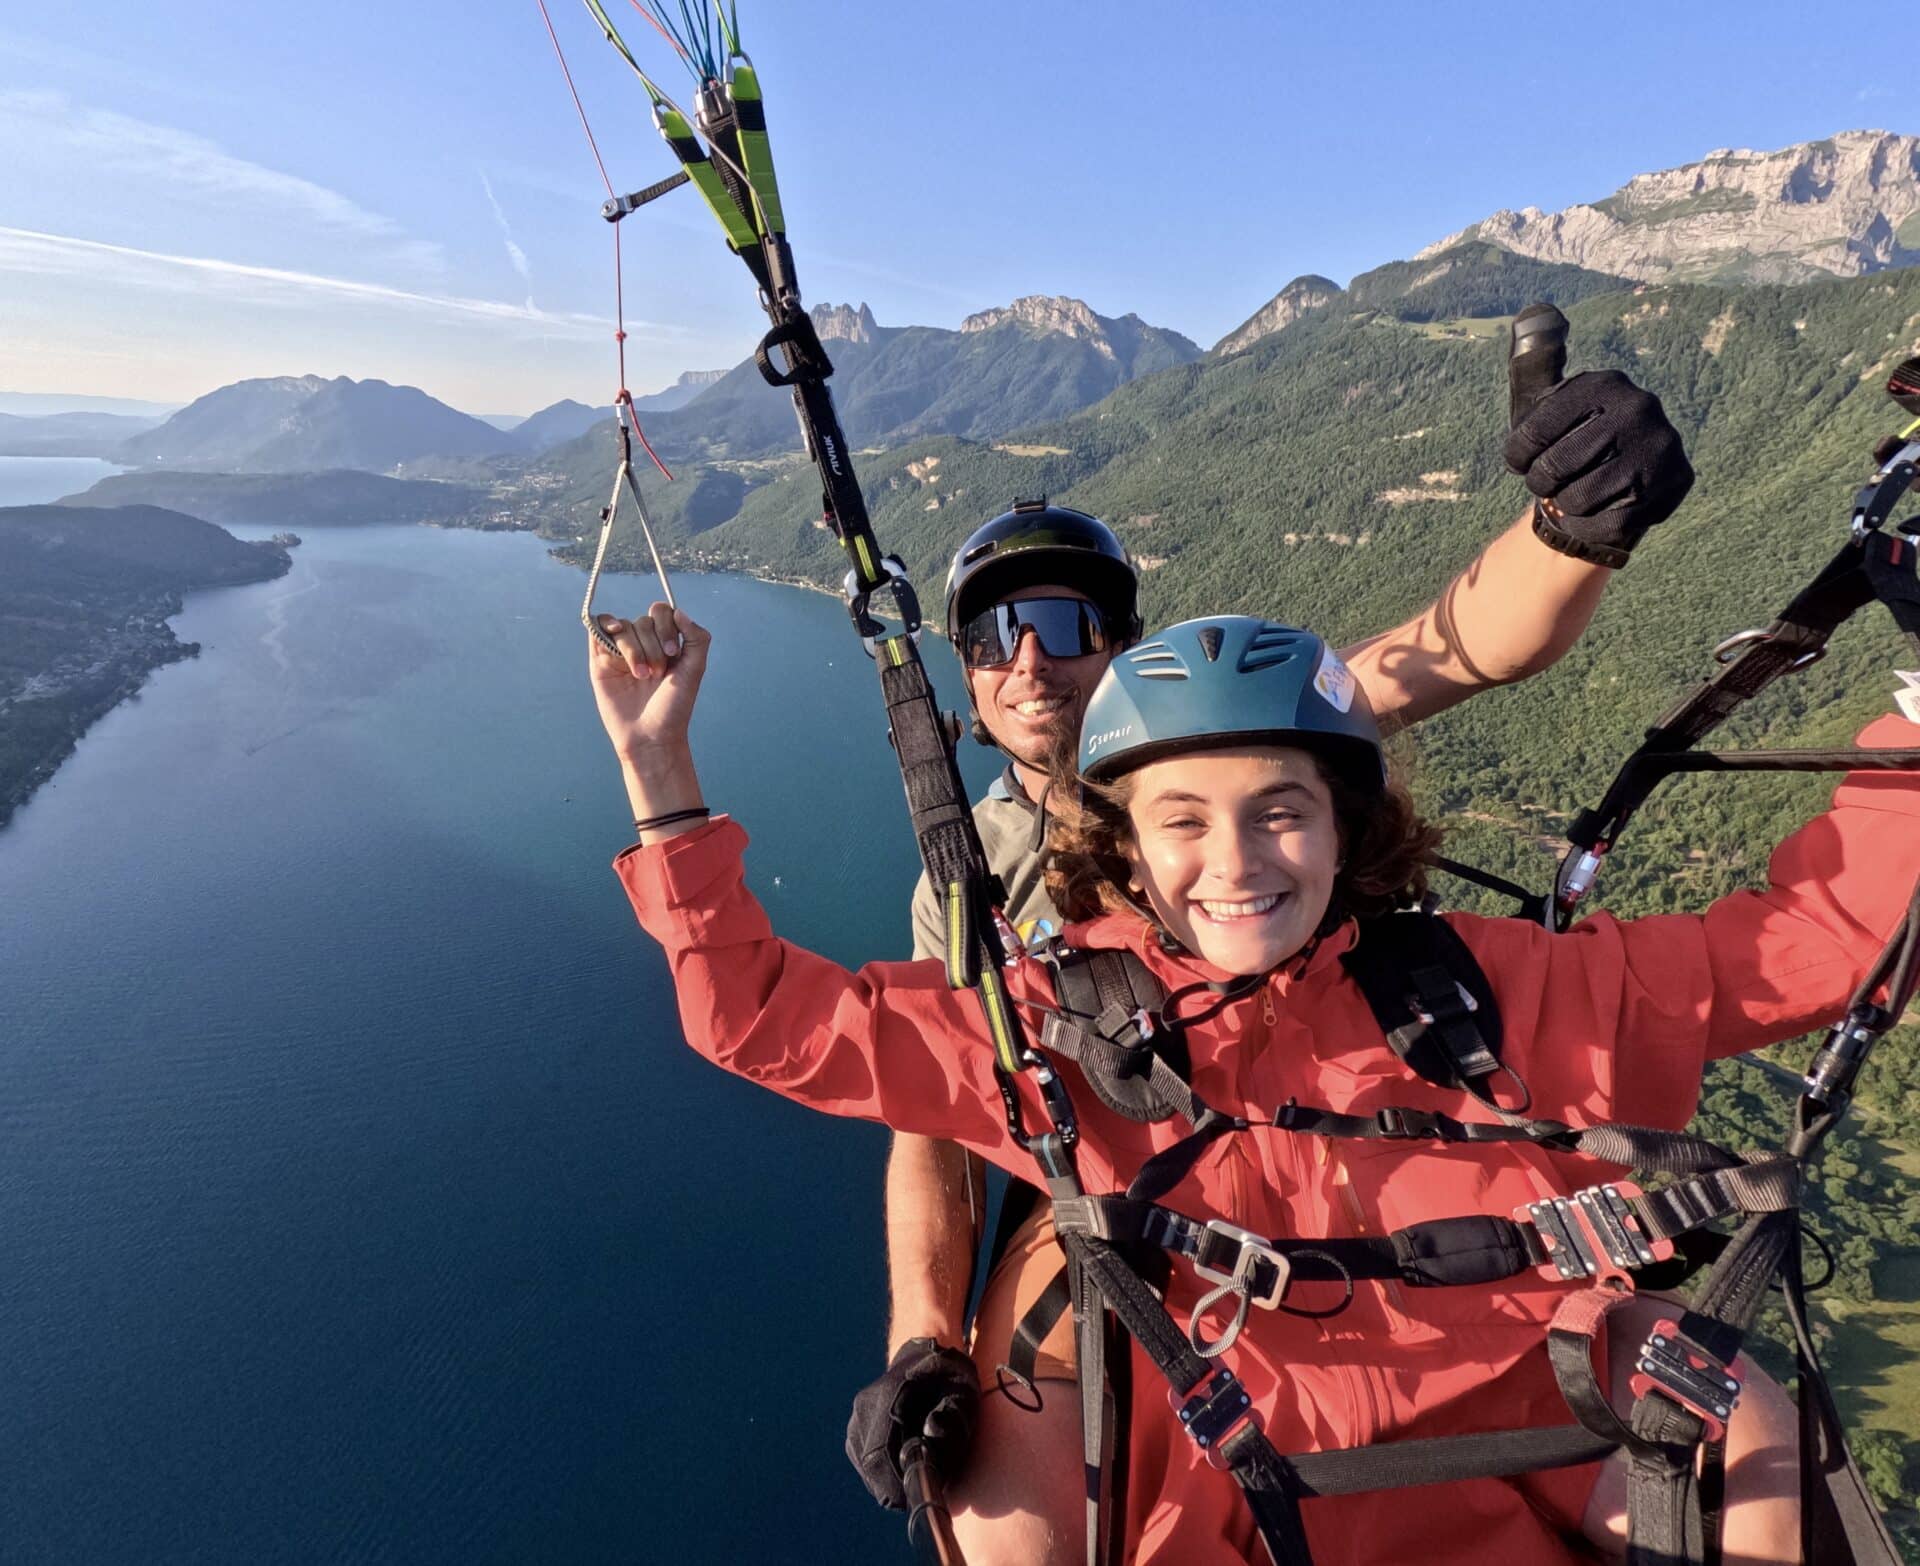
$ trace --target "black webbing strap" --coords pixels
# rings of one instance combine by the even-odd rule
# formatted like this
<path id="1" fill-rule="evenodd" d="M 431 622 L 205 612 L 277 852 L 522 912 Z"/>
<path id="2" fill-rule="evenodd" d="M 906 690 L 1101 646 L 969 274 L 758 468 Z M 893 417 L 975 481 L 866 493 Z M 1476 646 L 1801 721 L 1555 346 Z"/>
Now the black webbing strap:
<path id="1" fill-rule="evenodd" d="M 1331 1496 L 1512 1475 L 1539 1470 L 1581 1465 L 1602 1460 L 1615 1450 L 1615 1445 L 1576 1424 L 1422 1439 L 1288 1456 L 1284 1459 L 1295 1494 L 1305 1497 Z"/>
<path id="2" fill-rule="evenodd" d="M 1678 767 L 1650 767 L 1646 758 L 1690 749 L 1743 704 L 1785 674 L 1818 656 L 1835 630 L 1862 607 L 1877 600 L 1887 606 L 1900 630 L 1920 645 L 1920 577 L 1916 577 L 1914 541 L 1874 529 L 1850 540 L 1796 596 L 1767 630 L 1748 642 L 1725 666 L 1659 719 L 1624 765 L 1597 808 L 1579 813 L 1567 836 L 1581 850 L 1612 846 L 1659 779 Z M 1717 765 L 1699 770 L 1737 770 L 1737 763 L 1723 756 Z"/>
<path id="3" fill-rule="evenodd" d="M 1829 1566 L 1899 1566 L 1903 1559 L 1847 1445 L 1844 1431 L 1808 1320 L 1797 1252 L 1790 1252 L 1782 1274 L 1785 1308 L 1796 1340 L 1799 1425 L 1802 1560 Z"/>
<path id="4" fill-rule="evenodd" d="M 1405 910 L 1359 921 L 1355 941 L 1341 956 L 1342 965 L 1359 986 L 1396 1055 L 1420 1077 L 1439 1086 L 1464 1088 L 1486 1103 L 1489 1099 L 1487 1080 L 1499 1070 L 1502 1027 L 1491 986 L 1466 943 L 1442 918 L 1426 912 Z"/>
<path id="5" fill-rule="evenodd" d="M 1105 1306 L 1169 1382 L 1182 1424 L 1213 1465 L 1227 1469 L 1242 1489 L 1274 1566 L 1311 1566 L 1311 1556 L 1281 1457 L 1266 1439 L 1251 1409 L 1251 1399 L 1232 1373 L 1199 1354 L 1148 1283 L 1113 1245 L 1071 1229 L 1059 1234 L 1069 1262 L 1077 1321 Z M 1030 1145 L 1046 1176 L 1056 1212 L 1084 1196 L 1067 1146 L 1057 1133 L 1034 1137 Z M 1088 1425 L 1085 1385 L 1090 1378 L 1082 1373 L 1083 1429 Z M 1090 1531 L 1098 1525 L 1097 1511 L 1089 1494 Z"/>
<path id="6" fill-rule="evenodd" d="M 1517 917 L 1537 923 L 1544 919 L 1548 902 L 1542 894 L 1528 889 L 1509 879 L 1439 854 L 1429 856 L 1430 864 L 1448 874 L 1515 900 L 1517 906 Z"/>
<path id="7" fill-rule="evenodd" d="M 1180 1411 L 1190 1434 L 1241 1486 L 1274 1566 L 1311 1566 L 1311 1559 L 1285 1463 L 1250 1416 L 1250 1401 L 1233 1375 L 1197 1353 L 1159 1300 L 1119 1254 L 1104 1243 L 1077 1233 L 1061 1237 L 1071 1259 L 1078 1259 L 1092 1287 L 1167 1380 L 1177 1398 L 1185 1400 Z"/>
<path id="8" fill-rule="evenodd" d="M 953 753 L 954 734 L 940 712 L 915 644 L 922 619 L 904 567 L 879 547 L 827 382 L 834 368 L 801 301 L 791 250 L 783 234 L 764 231 L 755 219 L 756 199 L 744 175 L 737 112 L 728 98 L 703 88 L 697 122 L 715 152 L 711 159 L 694 135 L 668 138 L 694 180 L 715 176 L 759 243 L 734 247 L 753 275 L 770 324 L 754 355 L 764 379 L 791 391 L 806 447 L 821 482 L 824 518 L 849 557 L 848 606 L 856 628 L 875 659 L 921 857 L 945 910 L 949 983 L 977 993 L 1003 1076 L 1026 1069 L 1026 1051 L 998 969 L 992 910 L 1001 897 L 979 839 Z M 876 595 L 892 596 L 901 622 L 893 633 L 869 610 Z M 1017 1101 L 1009 1097 L 1010 1113 L 1017 1119 Z"/>
<path id="9" fill-rule="evenodd" d="M 1530 1227 L 1501 1216 L 1471 1215 L 1416 1223 L 1386 1235 L 1324 1239 L 1260 1238 L 1260 1248 L 1283 1258 L 1292 1281 L 1394 1280 L 1418 1287 L 1482 1284 L 1510 1278 L 1548 1259 Z M 1082 1196 L 1054 1203 L 1055 1232 L 1081 1234 L 1113 1244 L 1153 1246 L 1215 1272 L 1233 1272 L 1244 1250 L 1232 1227 L 1198 1221 L 1158 1204 L 1120 1196 Z M 1259 1255 L 1251 1263 L 1248 1280 L 1251 1292 L 1261 1296 L 1283 1285 L 1277 1265 Z"/>
<path id="10" fill-rule="evenodd" d="M 1070 1255 L 1066 1270 L 1073 1305 L 1086 1505 L 1085 1516 L 1085 1558 L 1088 1566 L 1108 1566 L 1117 1535 L 1124 1535 L 1124 1519 L 1114 1518 L 1111 1483 L 1117 1424 L 1114 1393 L 1110 1377 L 1108 1316 L 1081 1263 Z"/>

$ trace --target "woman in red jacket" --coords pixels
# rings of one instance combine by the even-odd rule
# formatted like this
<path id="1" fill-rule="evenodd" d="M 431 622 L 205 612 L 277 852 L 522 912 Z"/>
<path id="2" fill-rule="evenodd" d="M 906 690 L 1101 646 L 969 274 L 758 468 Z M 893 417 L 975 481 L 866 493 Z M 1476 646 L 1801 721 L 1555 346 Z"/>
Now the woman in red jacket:
<path id="1" fill-rule="evenodd" d="M 1348 1115 L 1394 1106 L 1486 1122 L 1484 1102 L 1414 1076 L 1394 1053 L 1341 958 L 1356 938 L 1350 914 L 1388 905 L 1414 887 L 1431 835 L 1384 772 L 1377 734 L 1349 675 L 1317 636 L 1256 620 L 1223 616 L 1174 627 L 1118 659 L 1089 703 L 1079 750 L 1089 803 L 1058 866 L 1063 909 L 1098 913 L 1064 932 L 1071 946 L 1132 950 L 1170 991 L 1240 978 L 1227 1005 L 1185 1033 L 1195 1093 L 1256 1127 L 1217 1139 L 1163 1203 L 1199 1220 L 1220 1219 L 1262 1235 L 1352 1237 L 1470 1213 L 1500 1214 L 1610 1178 L 1607 1167 L 1531 1143 L 1334 1142 L 1258 1125 L 1287 1101 Z M 1835 1015 L 1902 914 L 1920 857 L 1920 793 L 1896 774 L 1858 774 L 1773 856 L 1768 891 L 1734 893 L 1701 914 L 1621 921 L 1600 913 L 1557 937 L 1528 921 L 1445 915 L 1489 979 L 1505 1026 L 1501 1061 L 1528 1084 L 1532 1116 L 1586 1126 L 1613 1121 L 1679 1129 L 1692 1116 L 1704 1062 L 1792 1037 Z M 642 843 L 615 862 L 642 924 L 667 950 L 689 1043 L 720 1065 L 813 1107 L 956 1141 L 1026 1176 L 1032 1160 L 1012 1141 L 975 1006 L 931 963 L 882 963 L 852 973 L 777 939 L 742 878 L 743 831 L 727 818 L 709 820 L 685 736 L 710 639 L 659 604 L 648 619 L 617 627 L 624 660 L 592 654 L 597 699 L 626 776 Z M 1227 1355 L 1282 1453 L 1568 1422 L 1545 1352 L 1546 1325 L 1570 1286 L 1529 1272 L 1493 1285 L 1419 1289 L 1361 1281 L 1344 1311 L 1325 1320 L 1258 1310 Z M 1318 1566 L 1388 1562 L 1575 1562 L 1618 1542 L 1617 1493 L 1590 1467 L 1307 1503 L 1304 1520 Z M 1127 1543 L 1133 1560 L 1180 1563 L 1251 1558 L 1257 1535 L 1240 1494 L 1178 1431 L 1151 1367 L 1136 1367 Z M 1795 1560 L 1791 1417 L 1760 1387 L 1729 1424 L 1727 1562 Z M 1079 1169 L 1088 1192 L 1116 1192 L 1186 1128 L 1114 1114 L 1065 1066 L 1080 1122 Z M 1055 1523 L 1038 1516 L 1030 1559 L 1051 1556 L 1079 1521 L 1076 1460 Z M 1033 1021 L 1053 1000 L 1044 970 L 1028 962 L 1009 981 Z M 1165 1302 L 1183 1320 L 1209 1286 L 1176 1261 Z M 1915 726 L 1888 718 L 1862 736 L 1866 745 L 1913 745 Z M 1017 1081 L 1029 1125 L 1045 1121 L 1030 1072 Z"/>

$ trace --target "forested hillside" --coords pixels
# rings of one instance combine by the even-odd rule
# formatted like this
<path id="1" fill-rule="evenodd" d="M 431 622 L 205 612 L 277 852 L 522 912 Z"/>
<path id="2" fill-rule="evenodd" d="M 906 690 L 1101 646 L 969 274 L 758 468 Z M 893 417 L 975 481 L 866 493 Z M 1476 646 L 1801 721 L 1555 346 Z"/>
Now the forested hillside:
<path id="1" fill-rule="evenodd" d="M 206 521 L 150 506 L 93 509 L 35 506 L 0 509 L 0 825 L 53 772 L 92 723 L 140 686 L 154 668 L 198 652 L 197 644 L 178 642 L 167 623 L 188 589 L 261 581 L 286 573 L 292 561 L 278 543 L 244 543 Z"/>
<path id="2" fill-rule="evenodd" d="M 1149 375 L 1076 415 L 988 443 L 937 438 L 860 459 L 878 536 L 902 554 L 934 615 L 947 556 L 967 530 L 1017 497 L 1045 493 L 1113 520 L 1143 567 L 1149 623 L 1212 610 L 1267 611 L 1351 640 L 1410 616 L 1522 509 L 1525 494 L 1498 457 L 1506 410 L 1504 321 L 1472 318 L 1413 321 L 1339 301 L 1242 352 Z M 1765 622 L 1838 546 L 1873 443 L 1901 418 L 1881 392 L 1887 368 L 1920 345 L 1920 271 L 1789 287 L 1652 287 L 1590 295 L 1571 303 L 1573 368 L 1620 367 L 1656 391 L 1687 438 L 1699 477 L 1692 498 L 1617 577 L 1588 637 L 1556 669 L 1522 687 L 1478 700 L 1422 729 L 1411 754 L 1422 801 L 1452 829 L 1451 852 L 1541 887 L 1570 812 L 1596 798 L 1640 731 L 1710 667 L 1710 648 L 1728 633 Z M 1875 1058 L 1855 1122 L 1873 1135 L 1837 1137 L 1821 1171 L 1814 1221 L 1838 1254 L 1839 1276 L 1823 1296 L 1824 1320 L 1843 1327 L 1834 1358 L 1883 1496 L 1909 1495 L 1920 1472 L 1920 1152 L 1920 1062 L 1911 1037 L 1895 1036 Z M 1643 812 L 1598 895 L 1620 913 L 1691 908 L 1761 875 L 1771 844 L 1817 806 L 1830 782 L 1776 778 L 1694 780 L 1673 786 Z M 1724 735 L 1724 743 L 1837 744 L 1891 703 L 1895 664 L 1909 662 L 1882 613 L 1846 627 L 1825 662 L 1782 683 Z M 844 569 L 836 544 L 817 524 L 818 490 L 811 473 L 793 466 L 748 492 L 737 517 L 688 537 L 679 498 L 659 508 L 681 559 L 834 585 Z M 1714 1069 L 1703 1123 L 1738 1146 L 1777 1141 L 1786 1100 L 1755 1067 L 1733 1062 Z M 1807 1051 L 1788 1045 L 1778 1055 L 1798 1069 Z"/>

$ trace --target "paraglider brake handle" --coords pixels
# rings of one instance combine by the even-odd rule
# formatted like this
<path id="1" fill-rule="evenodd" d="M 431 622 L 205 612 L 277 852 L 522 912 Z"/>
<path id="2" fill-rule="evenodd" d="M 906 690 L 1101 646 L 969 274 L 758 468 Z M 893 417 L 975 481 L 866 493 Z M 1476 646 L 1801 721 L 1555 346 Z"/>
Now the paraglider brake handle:
<path id="1" fill-rule="evenodd" d="M 845 577 L 844 588 L 850 617 L 870 657 L 875 655 L 875 643 L 887 633 L 886 625 L 870 611 L 876 594 L 890 594 L 901 627 L 898 634 L 917 640 L 922 630 L 922 615 L 917 596 L 903 562 L 891 554 L 880 557 L 885 576 L 865 587 L 860 585 L 857 571 L 850 569 Z"/>

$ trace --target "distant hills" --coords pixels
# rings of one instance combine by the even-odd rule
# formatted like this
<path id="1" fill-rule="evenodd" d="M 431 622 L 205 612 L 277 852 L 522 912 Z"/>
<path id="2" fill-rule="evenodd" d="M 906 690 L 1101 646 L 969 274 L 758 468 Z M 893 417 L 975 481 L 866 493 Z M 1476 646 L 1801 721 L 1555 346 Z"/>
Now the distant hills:
<path id="1" fill-rule="evenodd" d="M 634 406 L 639 412 L 668 411 L 683 406 L 728 373 L 725 369 L 684 371 L 672 385 L 657 392 L 634 397 Z"/>
<path id="2" fill-rule="evenodd" d="M 1201 349 L 1183 336 L 1134 317 L 1105 318 L 1077 300 L 1032 297 L 969 317 L 958 331 L 928 327 L 882 328 L 866 306 L 820 306 L 813 315 L 836 363 L 835 395 L 850 438 L 861 444 L 893 443 L 939 432 L 984 438 L 1032 421 L 1071 413 L 1135 377 L 1196 359 Z M 291 376 L 243 380 L 205 395 L 159 424 L 94 454 L 145 470 L 288 474 L 350 469 L 395 476 L 463 477 L 459 463 L 482 463 L 488 473 L 576 441 L 611 419 L 611 409 L 563 399 L 507 429 L 456 410 L 417 389 L 374 380 Z M 750 360 L 730 370 L 688 372 L 663 391 L 634 399 L 655 448 L 679 458 L 757 460 L 795 452 L 799 442 L 788 393 L 767 384 Z M 602 442 L 589 463 L 604 467 Z"/>
<path id="3" fill-rule="evenodd" d="M 0 456 L 98 456 L 119 446 L 123 441 L 160 425 L 160 417 L 90 412 L 68 412 L 42 415 L 19 415 L 0 412 Z"/>
<path id="4" fill-rule="evenodd" d="M 395 387 L 383 381 L 299 376 L 247 380 L 223 387 L 196 400 L 157 428 L 123 443 L 116 459 L 135 466 L 165 466 L 235 472 L 287 472 L 345 468 L 387 473 L 423 456 L 480 457 L 514 452 L 518 431 L 505 432 L 451 408 L 414 387 Z"/>
<path id="5" fill-rule="evenodd" d="M 592 407 L 571 399 L 564 399 L 538 411 L 509 431 L 517 449 L 534 454 L 576 437 L 608 415 L 605 409 Z"/>

